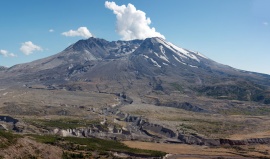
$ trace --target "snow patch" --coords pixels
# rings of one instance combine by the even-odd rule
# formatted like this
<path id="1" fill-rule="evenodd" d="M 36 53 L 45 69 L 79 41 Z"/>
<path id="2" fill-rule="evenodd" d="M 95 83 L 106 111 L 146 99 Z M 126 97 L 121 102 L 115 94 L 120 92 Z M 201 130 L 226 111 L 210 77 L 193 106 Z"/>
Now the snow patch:
<path id="1" fill-rule="evenodd" d="M 152 62 L 152 64 L 153 62 L 156 67 L 161 67 L 156 61 L 151 58 L 150 59 Z"/>
<path id="2" fill-rule="evenodd" d="M 166 42 L 162 39 L 160 38 L 156 38 L 157 41 L 169 49 L 175 53 L 180 57 L 188 58 L 188 57 L 197 61 L 200 62 L 200 61 L 197 57 L 193 55 L 189 52 L 184 49 L 174 45 L 175 44 L 169 43 L 171 42 Z"/>
<path id="3" fill-rule="evenodd" d="M 168 64 L 163 62 L 163 66 L 164 65 L 168 66 Z"/>
<path id="4" fill-rule="evenodd" d="M 190 65 L 189 66 L 194 68 L 198 68 L 198 66 Z"/>
<path id="5" fill-rule="evenodd" d="M 164 51 L 163 55 L 158 55 L 158 53 L 154 52 L 155 55 L 165 61 L 169 62 L 170 63 L 169 59 L 168 58 L 165 53 Z M 162 47 L 162 46 L 161 45 L 161 47 Z"/>
<path id="6" fill-rule="evenodd" d="M 197 57 L 193 55 L 189 52 L 184 49 L 177 46 L 169 42 L 167 43 L 170 45 L 179 52 L 184 54 L 184 55 L 193 59 L 199 62 L 201 61 L 197 58 Z"/>
<path id="7" fill-rule="evenodd" d="M 197 55 L 206 59 L 210 59 L 201 53 L 197 51 L 195 52 L 196 51 L 187 50 Z"/>
<path id="8" fill-rule="evenodd" d="M 160 38 L 156 38 L 157 42 L 160 43 L 172 51 L 174 52 L 177 51 L 173 49 L 173 48 Z"/>
<path id="9" fill-rule="evenodd" d="M 206 59 L 210 59 L 201 53 L 197 52 L 198 55 Z"/>
<path id="10" fill-rule="evenodd" d="M 147 55 L 143 55 L 144 57 L 148 59 L 149 57 Z"/>
<path id="11" fill-rule="evenodd" d="M 170 63 L 170 60 L 169 62 L 167 55 L 166 57 L 165 51 L 162 45 L 158 47 L 160 48 L 162 54 L 164 55 L 160 55 L 160 58 Z"/>
<path id="12" fill-rule="evenodd" d="M 164 56 L 168 59 L 168 58 L 165 53 L 165 51 L 162 45 L 159 47 L 163 49 L 160 49 L 164 51 L 161 51 Z"/>
<path id="13" fill-rule="evenodd" d="M 166 56 L 160 55 L 160 58 L 170 63 L 170 62 Z"/>
<path id="14" fill-rule="evenodd" d="M 127 55 L 132 53 L 137 49 L 132 49 L 130 51 L 126 51 L 123 53 Z"/>
<path id="15" fill-rule="evenodd" d="M 170 62 L 165 54 L 163 55 L 158 55 L 158 53 L 154 52 L 155 55 L 161 59 L 170 63 Z"/>
<path id="16" fill-rule="evenodd" d="M 185 50 L 184 49 L 177 46 L 169 42 L 167 43 L 176 50 L 184 54 L 188 54 L 189 52 Z"/>
<path id="17" fill-rule="evenodd" d="M 181 61 L 175 56 L 173 54 L 173 56 L 175 59 L 176 60 L 181 63 L 185 65 L 187 65 L 187 64 Z"/>
<path id="18" fill-rule="evenodd" d="M 162 45 L 158 47 L 160 48 L 160 49 L 163 54 L 165 54 L 165 51 Z"/>

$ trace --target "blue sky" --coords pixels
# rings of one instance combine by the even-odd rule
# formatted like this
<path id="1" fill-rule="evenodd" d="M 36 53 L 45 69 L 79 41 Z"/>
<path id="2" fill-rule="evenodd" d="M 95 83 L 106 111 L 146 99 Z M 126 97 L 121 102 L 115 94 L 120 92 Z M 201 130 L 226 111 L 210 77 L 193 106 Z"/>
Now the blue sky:
<path id="1" fill-rule="evenodd" d="M 199 52 L 216 61 L 240 69 L 270 74 L 270 0 L 227 0 L 223 1 L 209 0 L 157 0 L 153 1 L 149 0 L 115 0 L 116 5 L 124 5 L 133 4 L 137 9 L 142 11 L 151 19 L 151 23 L 147 29 L 154 27 L 157 32 L 164 36 L 169 41 L 181 47 Z M 79 40 L 88 37 L 83 35 L 91 35 L 108 40 L 116 40 L 123 39 L 123 35 L 116 30 L 117 20 L 112 8 L 105 7 L 105 1 L 101 0 L 23 0 L 1 0 L 0 3 L 1 8 L 0 13 L 0 65 L 11 66 L 20 63 L 28 62 L 55 54 L 63 50 L 71 44 Z M 71 30 L 75 31 L 81 27 L 86 27 L 89 33 L 84 32 L 81 36 L 72 36 L 67 33 Z M 64 31 L 68 34 L 63 35 Z"/>

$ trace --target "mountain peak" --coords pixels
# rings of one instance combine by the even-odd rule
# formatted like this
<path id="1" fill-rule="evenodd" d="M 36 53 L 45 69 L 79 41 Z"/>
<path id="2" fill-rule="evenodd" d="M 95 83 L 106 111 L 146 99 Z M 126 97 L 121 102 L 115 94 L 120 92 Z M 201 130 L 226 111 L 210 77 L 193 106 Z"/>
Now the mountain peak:
<path id="1" fill-rule="evenodd" d="M 86 40 L 87 41 L 92 41 L 98 43 L 108 43 L 110 42 L 102 38 L 91 37 Z"/>
<path id="2" fill-rule="evenodd" d="M 184 65 L 189 66 L 195 68 L 197 68 L 201 66 L 201 60 L 206 60 L 205 56 L 201 56 L 201 54 L 182 48 L 179 47 L 169 42 L 165 41 L 165 39 L 158 37 L 154 37 L 152 38 L 148 38 L 144 40 L 140 46 L 140 47 L 135 53 L 136 55 L 140 55 L 140 54 L 147 58 L 148 57 L 151 62 L 152 60 L 154 65 L 161 67 L 164 65 L 166 66 L 171 65 Z"/>
<path id="3" fill-rule="evenodd" d="M 68 48 L 73 48 L 74 51 L 82 51 L 82 49 L 87 49 L 95 47 L 103 47 L 103 46 L 108 44 L 109 42 L 103 39 L 91 37 L 85 40 L 80 40 L 78 41 L 70 47 Z"/>
<path id="4" fill-rule="evenodd" d="M 32 75 L 35 83 L 55 83 L 72 82 L 80 80 L 87 81 L 94 85 L 100 82 L 105 84 L 104 89 L 112 90 L 120 92 L 124 90 L 133 92 L 132 88 L 137 89 L 137 86 L 143 84 L 142 90 L 147 87 L 168 92 L 175 90 L 170 83 L 177 83 L 181 84 L 181 90 L 188 93 L 190 92 L 214 96 L 217 94 L 223 98 L 246 100 L 256 100 L 270 103 L 270 95 L 266 93 L 269 90 L 263 90 L 264 86 L 270 87 L 270 78 L 262 75 L 240 71 L 235 69 L 215 62 L 198 53 L 177 46 L 158 37 L 148 38 L 144 40 L 118 41 L 114 41 L 110 42 L 103 39 L 93 37 L 85 40 L 80 40 L 63 51 L 52 56 L 25 64 L 15 66 L 5 71 L 5 76 L 17 75 L 19 81 L 34 81 L 28 79 Z M 256 98 L 256 91 L 264 95 L 264 98 Z M 238 84 L 247 79 L 246 85 L 240 85 Z M 228 94 L 227 90 L 232 90 L 235 92 Z M 115 86 L 109 87 L 112 82 Z M 262 87 L 257 87 L 254 83 Z M 257 90 L 255 91 L 248 88 L 250 88 Z M 3 71 L 0 72 L 3 76 Z"/>

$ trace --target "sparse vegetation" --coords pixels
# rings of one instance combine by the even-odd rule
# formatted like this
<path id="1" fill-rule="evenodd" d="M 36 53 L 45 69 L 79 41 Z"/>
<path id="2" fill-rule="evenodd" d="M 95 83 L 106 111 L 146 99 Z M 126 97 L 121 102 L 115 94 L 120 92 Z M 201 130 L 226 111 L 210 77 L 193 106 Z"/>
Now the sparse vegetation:
<path id="1" fill-rule="evenodd" d="M 176 90 L 180 92 L 183 92 L 184 89 L 183 88 L 180 84 L 176 83 L 170 83 L 171 87 L 172 87 Z"/>
<path id="2" fill-rule="evenodd" d="M 267 93 L 267 88 L 264 86 L 259 85 L 247 80 L 246 81 L 242 81 L 238 80 L 240 81 L 235 81 L 228 84 L 220 83 L 213 85 L 204 86 L 200 88 L 196 89 L 199 93 L 199 94 L 204 95 L 210 96 L 219 99 L 239 100 L 242 101 L 253 101 L 268 104 L 270 103 L 270 96 L 268 91 Z"/>
<path id="3" fill-rule="evenodd" d="M 63 152 L 62 157 L 62 159 L 72 159 L 76 158 L 76 159 L 88 157 L 90 156 L 85 156 L 81 153 L 77 153 L 67 152 Z"/>
<path id="4" fill-rule="evenodd" d="M 44 135 L 30 134 L 31 135 L 27 135 L 32 137 L 38 142 L 39 142 L 47 144 L 54 144 L 58 141 L 62 139 L 61 138 L 57 136 L 48 135 Z"/>
<path id="5" fill-rule="evenodd" d="M 80 127 L 86 127 L 92 124 L 99 124 L 99 121 L 95 120 L 86 120 L 72 119 L 66 118 L 64 119 L 46 120 L 42 119 L 34 120 L 29 120 L 31 119 L 25 120 L 25 121 L 29 123 L 38 127 L 42 127 L 47 129 L 50 128 L 68 129 L 72 129 Z"/>
<path id="6" fill-rule="evenodd" d="M 85 157 L 87 154 L 89 157 L 89 153 L 85 153 L 91 151 L 98 152 L 102 154 L 106 153 L 110 151 L 115 152 L 119 152 L 126 153 L 132 155 L 138 156 L 159 157 L 164 156 L 166 153 L 159 151 L 146 150 L 131 148 L 127 146 L 120 142 L 111 140 L 107 140 L 95 138 L 89 138 L 67 137 L 61 137 L 50 135 L 29 135 L 32 136 L 36 141 L 44 143 L 56 145 L 62 147 L 63 149 L 73 153 L 63 153 L 63 156 L 67 158 L 70 157 L 79 155 L 79 156 L 83 155 Z M 80 152 L 85 152 L 81 155 Z"/>
<path id="7" fill-rule="evenodd" d="M 3 148 L 5 148 L 13 144 L 15 144 L 18 138 L 22 136 L 18 135 L 17 135 L 7 131 L 0 130 L 0 149 Z"/>
<path id="8" fill-rule="evenodd" d="M 186 118 L 182 119 L 178 119 L 179 122 L 183 122 L 179 125 L 178 129 L 184 133 L 194 133 L 203 135 L 210 138 L 214 138 L 227 137 L 230 135 L 240 131 L 245 127 L 243 123 L 235 121 L 235 122 L 226 121 L 214 120 L 201 119 L 191 118 Z"/>
<path id="9" fill-rule="evenodd" d="M 269 115 L 270 113 L 270 108 L 268 107 L 257 107 L 253 108 L 255 107 L 246 108 L 236 107 L 238 108 L 223 109 L 218 112 L 225 115 L 254 115 L 252 116 L 257 115 Z"/>

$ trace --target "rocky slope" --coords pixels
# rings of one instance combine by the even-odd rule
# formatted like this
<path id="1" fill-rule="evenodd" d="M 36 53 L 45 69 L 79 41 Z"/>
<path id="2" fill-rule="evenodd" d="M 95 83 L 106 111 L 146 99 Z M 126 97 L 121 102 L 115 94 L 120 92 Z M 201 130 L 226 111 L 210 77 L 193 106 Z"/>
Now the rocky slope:
<path id="1" fill-rule="evenodd" d="M 2 66 L 0 66 L 0 71 L 3 71 L 7 69 L 6 67 Z"/>
<path id="2" fill-rule="evenodd" d="M 125 92 L 132 96 L 142 96 L 154 91 L 160 91 L 169 94 L 176 91 L 185 94 L 208 96 L 220 99 L 224 99 L 250 101 L 256 101 L 264 103 L 270 103 L 270 95 L 269 91 L 270 83 L 270 76 L 268 75 L 244 71 L 220 64 L 210 59 L 199 53 L 178 47 L 160 38 L 148 38 L 144 40 L 122 41 L 117 41 L 109 42 L 103 39 L 94 38 L 90 38 L 86 40 L 81 40 L 70 46 L 63 51 L 50 57 L 25 64 L 16 65 L 8 69 L 1 72 L 2 84 L 6 81 L 22 82 L 29 85 L 42 84 L 46 86 L 63 84 L 66 87 L 73 87 L 75 82 L 83 82 L 88 85 L 91 91 L 95 91 L 111 93 Z"/>

